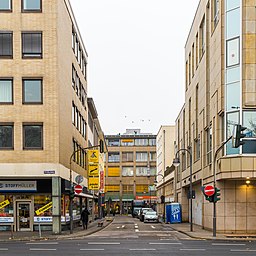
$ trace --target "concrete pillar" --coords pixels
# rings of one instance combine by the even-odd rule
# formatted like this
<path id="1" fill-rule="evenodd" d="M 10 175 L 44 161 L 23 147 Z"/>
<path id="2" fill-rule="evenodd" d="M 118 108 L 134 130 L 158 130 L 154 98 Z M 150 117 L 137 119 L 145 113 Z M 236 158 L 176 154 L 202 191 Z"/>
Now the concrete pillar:
<path id="1" fill-rule="evenodd" d="M 52 177 L 52 200 L 53 204 L 52 211 L 52 220 L 53 220 L 52 224 L 52 228 L 53 234 L 61 234 L 61 178 L 59 177 Z"/>

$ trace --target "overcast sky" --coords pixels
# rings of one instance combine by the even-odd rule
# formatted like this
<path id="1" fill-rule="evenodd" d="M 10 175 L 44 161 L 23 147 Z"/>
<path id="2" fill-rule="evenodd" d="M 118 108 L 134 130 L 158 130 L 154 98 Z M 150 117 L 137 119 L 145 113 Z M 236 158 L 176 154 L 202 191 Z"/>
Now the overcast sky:
<path id="1" fill-rule="evenodd" d="M 88 63 L 88 96 L 93 98 L 96 106 L 102 128 L 105 134 L 113 134 L 124 133 L 127 128 L 141 128 L 142 132 L 157 133 L 161 125 L 174 125 L 178 114 L 184 102 L 185 61 L 184 48 L 199 0 L 182 0 L 178 1 L 170 0 L 70 0 L 85 45 L 89 56 Z"/>

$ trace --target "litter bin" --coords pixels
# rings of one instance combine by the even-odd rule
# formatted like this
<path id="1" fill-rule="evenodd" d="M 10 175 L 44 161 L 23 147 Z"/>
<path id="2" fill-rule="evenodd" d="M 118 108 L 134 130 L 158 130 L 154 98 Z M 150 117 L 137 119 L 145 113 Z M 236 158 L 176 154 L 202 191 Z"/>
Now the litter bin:
<path id="1" fill-rule="evenodd" d="M 182 216 L 181 205 L 178 203 L 172 203 L 168 205 L 166 205 L 166 222 L 169 223 L 181 223 L 182 221 Z"/>

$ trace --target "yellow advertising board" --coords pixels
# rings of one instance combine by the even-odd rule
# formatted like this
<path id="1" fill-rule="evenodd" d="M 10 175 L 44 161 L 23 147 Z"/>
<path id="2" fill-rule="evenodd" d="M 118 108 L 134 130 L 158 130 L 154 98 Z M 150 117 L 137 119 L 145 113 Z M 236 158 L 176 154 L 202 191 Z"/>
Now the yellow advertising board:
<path id="1" fill-rule="evenodd" d="M 99 177 L 93 178 L 90 177 L 88 182 L 88 186 L 89 190 L 98 190 L 99 188 Z"/>
<path id="2" fill-rule="evenodd" d="M 35 211 L 36 214 L 39 215 L 43 213 L 45 211 L 46 211 L 52 207 L 52 202 L 51 202 L 47 204 Z"/>
<path id="3" fill-rule="evenodd" d="M 99 150 L 88 150 L 88 163 L 98 163 L 99 161 Z"/>
<path id="4" fill-rule="evenodd" d="M 88 176 L 91 177 L 98 177 L 99 175 L 99 165 L 97 164 L 89 164 L 88 169 Z"/>
<path id="5" fill-rule="evenodd" d="M 8 199 L 0 203 L 0 209 L 5 207 L 10 204 L 9 200 Z"/>

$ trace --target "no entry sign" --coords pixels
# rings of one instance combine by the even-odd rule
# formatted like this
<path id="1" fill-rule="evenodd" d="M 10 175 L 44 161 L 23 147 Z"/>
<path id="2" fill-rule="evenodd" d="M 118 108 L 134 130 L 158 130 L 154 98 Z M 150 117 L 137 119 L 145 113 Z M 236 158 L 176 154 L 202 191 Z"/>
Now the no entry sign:
<path id="1" fill-rule="evenodd" d="M 207 185 L 204 189 L 204 194 L 208 196 L 210 196 L 214 195 L 215 191 L 214 187 L 211 185 Z"/>
<path id="2" fill-rule="evenodd" d="M 74 188 L 74 190 L 76 194 L 80 194 L 83 190 L 83 187 L 80 185 L 75 185 Z"/>

